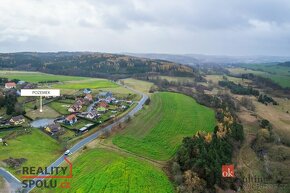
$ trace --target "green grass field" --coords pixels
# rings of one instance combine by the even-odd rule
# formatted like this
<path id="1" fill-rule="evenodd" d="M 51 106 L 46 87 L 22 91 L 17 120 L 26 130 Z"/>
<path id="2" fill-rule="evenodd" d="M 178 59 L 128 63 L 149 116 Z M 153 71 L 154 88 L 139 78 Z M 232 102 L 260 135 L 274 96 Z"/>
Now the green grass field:
<path id="1" fill-rule="evenodd" d="M 57 80 L 60 81 L 65 81 L 80 80 L 84 80 L 89 78 L 84 77 L 70 76 L 59 75 L 55 75 L 37 72 L 18 71 L 0 71 L 0 77 L 6 77 L 10 79 L 18 79 L 29 82 L 49 81 Z"/>
<path id="2" fill-rule="evenodd" d="M 198 104 L 190 97 L 181 94 L 165 92 L 153 94 L 151 99 L 151 103 L 147 109 L 141 111 L 141 113 L 130 122 L 127 128 L 112 138 L 113 143 L 121 148 L 128 150 L 137 154 L 158 160 L 167 160 L 171 158 L 177 150 L 182 141 L 183 137 L 194 135 L 198 130 L 209 131 L 213 131 L 215 124 L 215 118 L 213 110 Z"/>
<path id="3" fill-rule="evenodd" d="M 71 104 L 59 102 L 54 101 L 52 102 L 47 104 L 48 106 L 57 112 L 63 115 L 71 114 L 70 113 L 68 110 L 68 109 L 71 105 Z"/>
<path id="4" fill-rule="evenodd" d="M 100 149 L 90 149 L 85 152 L 74 161 L 73 162 L 73 179 L 62 179 L 58 180 L 59 183 L 66 181 L 70 182 L 71 189 L 62 189 L 58 188 L 53 190 L 53 192 L 72 193 L 70 192 L 85 193 L 128 193 L 126 192 L 147 193 L 151 192 L 158 193 L 173 193 L 173 187 L 167 177 L 162 171 L 162 170 L 143 161 L 106 150 Z M 52 192 L 48 189 L 42 189 L 41 192 Z"/>
<path id="5" fill-rule="evenodd" d="M 75 124 L 71 125 L 65 125 L 67 128 L 72 129 L 79 129 L 83 127 L 87 124 L 92 124 L 94 123 L 85 119 L 78 118 L 78 120 Z"/>
<path id="6" fill-rule="evenodd" d="M 122 79 L 121 82 L 122 80 L 125 84 L 134 89 L 148 94 L 151 87 L 155 85 L 154 84 L 150 82 L 139 80 L 131 78 L 126 78 L 128 79 Z"/>
<path id="7" fill-rule="evenodd" d="M 32 129 L 32 133 L 19 136 L 14 139 L 7 140 L 9 146 L 2 146 L 1 144 L 0 151 L 0 160 L 8 159 L 9 157 L 16 158 L 24 158 L 28 160 L 22 165 L 27 167 L 33 166 L 37 167 L 39 166 L 44 167 L 49 165 L 62 153 L 62 149 L 60 145 L 53 139 L 39 130 L 37 129 Z M 9 169 L 14 175 L 16 170 Z M 4 163 L 0 164 L 5 167 Z M 20 174 L 16 174 L 17 176 Z"/>
<path id="8" fill-rule="evenodd" d="M 45 118 L 55 118 L 61 115 L 61 114 L 58 113 L 58 112 L 46 105 L 44 106 L 43 107 L 43 112 L 40 112 L 39 109 L 34 110 L 26 111 L 27 112 L 26 115 L 34 120 L 36 119 Z"/>
<path id="9" fill-rule="evenodd" d="M 106 88 L 114 88 L 120 86 L 112 82 L 105 79 L 85 79 L 87 80 L 70 81 L 66 81 L 61 84 L 57 84 L 53 85 L 53 88 L 64 89 L 80 89 L 89 88 L 93 89 Z"/>
<path id="10" fill-rule="evenodd" d="M 76 89 L 76 90 L 80 89 L 89 88 L 93 89 L 106 88 L 113 88 L 118 87 L 118 85 L 112 82 L 105 79 L 92 78 L 86 77 L 71 76 L 57 75 L 43 73 L 39 72 L 17 71 L 0 71 L 0 77 L 6 77 L 10 79 L 19 79 L 24 81 L 36 83 L 40 81 L 52 81 L 57 80 L 61 82 L 62 83 L 57 83 L 52 86 L 53 88 L 66 89 Z"/>
<path id="11" fill-rule="evenodd" d="M 240 68 L 229 68 L 230 71 L 235 74 L 250 73 L 251 73 L 264 77 L 269 78 L 275 82 L 276 83 L 285 88 L 288 87 L 290 87 L 290 67 L 281 66 L 274 64 L 245 64 L 240 66 L 242 67 Z"/>

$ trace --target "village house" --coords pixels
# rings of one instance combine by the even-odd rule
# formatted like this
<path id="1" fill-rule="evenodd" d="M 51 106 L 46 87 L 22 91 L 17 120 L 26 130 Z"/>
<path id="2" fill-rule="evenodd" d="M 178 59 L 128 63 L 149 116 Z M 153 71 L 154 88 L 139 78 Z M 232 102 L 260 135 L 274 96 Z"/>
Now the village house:
<path id="1" fill-rule="evenodd" d="M 21 85 L 21 88 L 24 89 L 31 89 L 36 88 L 36 85 L 34 84 L 29 83 L 25 83 Z"/>
<path id="2" fill-rule="evenodd" d="M 77 118 L 75 114 L 70 114 L 72 115 L 69 115 L 65 118 L 64 123 L 67 124 L 72 125 L 76 123 L 77 122 Z"/>
<path id="3" fill-rule="evenodd" d="M 123 109 L 124 110 L 128 108 L 127 106 L 123 105 L 122 104 L 121 109 Z"/>
<path id="4" fill-rule="evenodd" d="M 25 119 L 23 115 L 19 115 L 19 116 L 12 117 L 9 121 L 10 124 L 13 125 L 20 125 L 24 123 L 25 123 Z"/>
<path id="5" fill-rule="evenodd" d="M 85 99 L 83 98 L 79 98 L 76 100 L 76 104 L 81 105 L 83 105 L 85 103 Z"/>
<path id="6" fill-rule="evenodd" d="M 85 102 L 86 101 L 82 98 L 78 98 L 76 102 L 68 108 L 68 111 L 73 113 L 74 112 L 78 112 L 82 109 L 83 105 Z"/>
<path id="7" fill-rule="evenodd" d="M 83 90 L 83 93 L 86 94 L 91 94 L 92 92 L 90 88 L 87 88 Z"/>
<path id="8" fill-rule="evenodd" d="M 27 82 L 21 80 L 16 83 L 19 85 L 21 85 Z"/>
<path id="9" fill-rule="evenodd" d="M 105 100 L 105 102 L 110 103 L 114 103 L 112 102 L 116 101 L 116 99 L 112 97 L 107 97 Z"/>
<path id="10" fill-rule="evenodd" d="M 14 82 L 9 82 L 5 83 L 5 88 L 9 89 L 13 88 L 16 88 L 16 83 Z"/>
<path id="11" fill-rule="evenodd" d="M 98 107 L 108 108 L 109 106 L 105 101 L 101 101 L 98 105 Z"/>
<path id="12" fill-rule="evenodd" d="M 93 96 L 90 94 L 86 94 L 86 96 L 84 98 L 86 101 L 91 102 L 93 101 Z"/>
<path id="13" fill-rule="evenodd" d="M 56 123 L 48 125 L 45 127 L 45 131 L 52 134 L 55 134 L 62 130 L 61 126 L 58 124 L 54 124 Z"/>
<path id="14" fill-rule="evenodd" d="M 78 112 L 82 109 L 82 105 L 79 103 L 74 103 L 73 105 L 69 107 L 68 111 L 73 113 L 74 112 Z"/>
<path id="15" fill-rule="evenodd" d="M 98 96 L 100 98 L 105 99 L 109 97 L 112 97 L 113 96 L 112 92 L 108 91 L 110 92 L 100 92 Z"/>
<path id="16" fill-rule="evenodd" d="M 98 117 L 96 111 L 90 111 L 86 116 L 86 118 L 91 119 L 97 118 Z"/>

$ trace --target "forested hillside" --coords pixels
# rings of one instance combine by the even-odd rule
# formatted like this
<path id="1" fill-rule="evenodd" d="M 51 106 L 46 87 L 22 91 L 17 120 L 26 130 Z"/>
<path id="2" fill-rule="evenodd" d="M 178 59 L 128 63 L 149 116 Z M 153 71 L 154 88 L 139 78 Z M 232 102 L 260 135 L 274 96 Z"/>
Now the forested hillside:
<path id="1" fill-rule="evenodd" d="M 0 54 L 0 69 L 37 71 L 55 74 L 59 74 L 83 76 L 100 77 L 120 78 L 135 75 L 141 75 L 153 73 L 164 75 L 185 76 L 192 76 L 196 73 L 193 68 L 188 66 L 162 60 L 158 60 L 146 59 L 123 55 L 101 53 L 81 52 L 69 52 L 47 53 L 37 53 L 28 52 L 24 53 L 14 53 Z"/>

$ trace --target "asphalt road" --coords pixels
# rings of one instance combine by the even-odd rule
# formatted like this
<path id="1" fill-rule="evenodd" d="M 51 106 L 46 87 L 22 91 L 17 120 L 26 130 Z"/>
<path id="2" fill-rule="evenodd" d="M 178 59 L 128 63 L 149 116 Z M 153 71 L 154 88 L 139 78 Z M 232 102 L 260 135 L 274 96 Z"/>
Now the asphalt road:
<path id="1" fill-rule="evenodd" d="M 8 171 L 3 168 L 0 168 L 0 176 L 4 177 L 6 180 L 14 190 L 17 190 L 22 188 L 22 185 L 20 181 L 13 175 Z"/>
<path id="2" fill-rule="evenodd" d="M 130 117 L 137 113 L 140 109 L 141 110 L 145 102 L 148 98 L 148 96 L 144 94 L 125 86 L 126 88 L 131 90 L 143 96 L 142 97 L 142 98 L 138 103 L 130 112 L 120 119 L 109 125 L 101 129 L 89 136 L 83 139 L 79 142 L 69 149 L 71 153 L 75 153 L 76 152 L 92 141 L 97 138 L 105 131 L 110 131 L 112 128 L 120 123 L 124 122 Z M 56 167 L 58 166 L 64 162 L 64 159 L 65 155 L 63 154 L 54 162 L 47 168 Z M 28 188 L 24 189 L 24 192 L 28 193 L 29 192 L 34 188 L 35 188 L 35 185 Z M 42 180 L 42 178 L 40 177 L 44 175 L 39 175 L 40 178 L 34 179 L 33 178 L 34 181 L 38 180 Z"/>

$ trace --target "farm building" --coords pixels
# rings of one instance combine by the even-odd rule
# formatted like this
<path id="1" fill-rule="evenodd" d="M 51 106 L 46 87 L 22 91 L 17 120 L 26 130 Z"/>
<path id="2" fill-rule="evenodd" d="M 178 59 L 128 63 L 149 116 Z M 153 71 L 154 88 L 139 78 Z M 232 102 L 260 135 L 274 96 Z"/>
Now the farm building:
<path id="1" fill-rule="evenodd" d="M 13 88 L 16 88 L 16 83 L 14 82 L 9 82 L 5 83 L 5 88 L 9 89 Z"/>
<path id="2" fill-rule="evenodd" d="M 10 124 L 13 125 L 20 125 L 24 123 L 25 123 L 25 119 L 24 116 L 20 115 L 18 116 L 12 117 L 9 121 Z"/>
<path id="3" fill-rule="evenodd" d="M 67 124 L 72 125 L 76 123 L 77 122 L 77 118 L 75 114 L 70 114 L 72 115 L 67 116 L 65 119 L 64 123 Z"/>

